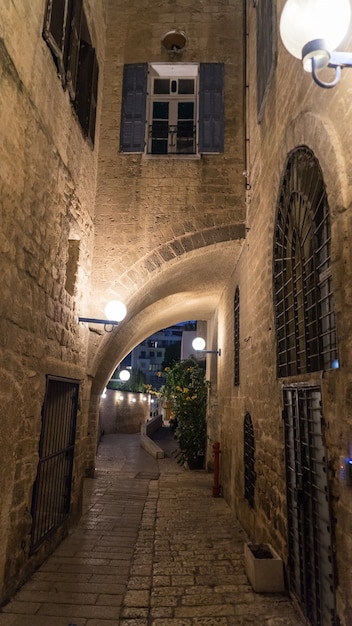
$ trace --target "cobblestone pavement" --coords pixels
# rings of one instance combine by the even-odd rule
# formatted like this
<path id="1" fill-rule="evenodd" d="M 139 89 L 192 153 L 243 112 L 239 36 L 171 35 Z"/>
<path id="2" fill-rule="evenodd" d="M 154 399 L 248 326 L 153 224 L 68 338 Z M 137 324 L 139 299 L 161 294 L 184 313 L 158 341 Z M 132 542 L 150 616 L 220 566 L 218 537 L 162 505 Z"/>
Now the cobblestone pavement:
<path id="1" fill-rule="evenodd" d="M 22 588 L 0 614 L 0 626 L 283 626 L 299 626 L 303 623 L 286 594 L 255 594 L 244 573 L 243 546 L 246 536 L 223 499 L 211 497 L 212 476 L 201 471 L 189 471 L 177 465 L 171 453 L 175 443 L 171 437 L 163 437 L 168 430 L 162 429 L 160 444 L 166 452 L 166 459 L 154 460 L 139 446 L 139 435 L 110 435 L 104 437 L 99 449 L 96 478 L 86 480 L 84 514 L 78 526 Z"/>

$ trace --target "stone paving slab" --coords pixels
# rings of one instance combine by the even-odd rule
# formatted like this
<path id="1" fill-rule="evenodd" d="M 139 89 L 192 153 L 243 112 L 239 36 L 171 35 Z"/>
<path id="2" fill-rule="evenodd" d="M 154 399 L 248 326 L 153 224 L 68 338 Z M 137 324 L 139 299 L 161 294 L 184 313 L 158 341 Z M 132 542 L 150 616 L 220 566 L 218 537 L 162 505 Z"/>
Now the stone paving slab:
<path id="1" fill-rule="evenodd" d="M 300 626 L 304 624 L 286 594 L 258 594 L 253 591 L 244 572 L 243 545 L 247 537 L 223 499 L 212 497 L 211 476 L 203 472 L 192 472 L 178 466 L 170 452 L 175 444 L 169 439 L 165 442 L 165 459 L 151 459 L 139 445 L 138 435 L 111 435 L 104 438 L 99 450 L 96 478 L 86 480 L 84 514 L 78 526 L 65 540 L 0 613 L 0 626 L 271 626 Z"/>

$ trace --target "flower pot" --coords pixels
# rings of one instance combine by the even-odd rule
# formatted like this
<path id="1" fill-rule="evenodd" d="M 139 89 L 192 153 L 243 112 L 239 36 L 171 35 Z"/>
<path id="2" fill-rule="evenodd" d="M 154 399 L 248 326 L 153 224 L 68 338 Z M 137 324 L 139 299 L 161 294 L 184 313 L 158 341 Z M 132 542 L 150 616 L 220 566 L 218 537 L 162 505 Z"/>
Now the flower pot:
<path id="1" fill-rule="evenodd" d="M 254 591 L 272 593 L 285 591 L 283 561 L 270 544 L 266 543 L 260 544 L 246 543 L 244 546 L 244 553 L 245 571 Z"/>

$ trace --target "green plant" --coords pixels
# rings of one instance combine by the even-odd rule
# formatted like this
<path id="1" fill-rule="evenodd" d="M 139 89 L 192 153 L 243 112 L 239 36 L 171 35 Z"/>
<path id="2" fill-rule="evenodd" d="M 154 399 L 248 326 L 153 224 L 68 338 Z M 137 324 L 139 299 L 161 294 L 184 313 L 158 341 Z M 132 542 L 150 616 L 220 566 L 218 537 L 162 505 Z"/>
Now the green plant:
<path id="1" fill-rule="evenodd" d="M 192 359 L 176 362 L 171 368 L 166 368 L 165 396 L 173 399 L 173 415 L 177 424 L 175 432 L 180 451 L 178 457 L 179 462 L 189 461 L 205 454 L 206 444 L 206 411 L 209 383 L 205 378 L 204 368 L 196 361 Z"/>

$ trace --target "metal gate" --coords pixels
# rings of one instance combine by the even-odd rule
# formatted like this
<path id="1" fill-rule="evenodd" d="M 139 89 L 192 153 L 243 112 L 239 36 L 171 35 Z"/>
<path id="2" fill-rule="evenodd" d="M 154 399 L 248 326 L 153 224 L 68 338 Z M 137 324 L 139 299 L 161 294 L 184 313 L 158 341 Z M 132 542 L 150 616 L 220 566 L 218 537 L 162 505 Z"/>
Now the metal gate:
<path id="1" fill-rule="evenodd" d="M 32 508 L 32 527 L 31 548 L 32 552 L 46 539 L 48 535 L 61 525 L 68 516 L 70 504 L 73 463 L 79 386 L 79 381 L 49 376 L 47 380 L 46 391 L 42 412 L 42 425 L 39 449 L 39 461 L 36 480 L 33 487 Z"/>
<path id="2" fill-rule="evenodd" d="M 321 391 L 319 387 L 284 387 L 284 408 L 288 519 L 289 565 L 289 577 L 290 589 L 297 598 L 305 615 L 314 626 L 334 626 L 338 623 L 336 617 L 331 524 L 329 502 L 327 470 L 327 460 L 322 435 Z"/>

